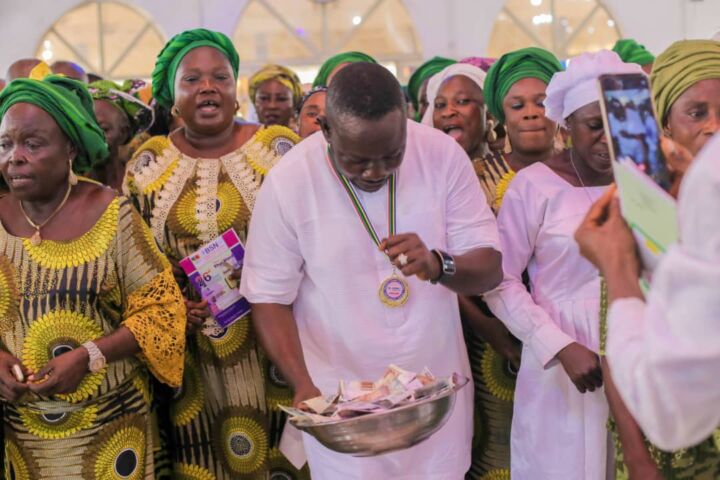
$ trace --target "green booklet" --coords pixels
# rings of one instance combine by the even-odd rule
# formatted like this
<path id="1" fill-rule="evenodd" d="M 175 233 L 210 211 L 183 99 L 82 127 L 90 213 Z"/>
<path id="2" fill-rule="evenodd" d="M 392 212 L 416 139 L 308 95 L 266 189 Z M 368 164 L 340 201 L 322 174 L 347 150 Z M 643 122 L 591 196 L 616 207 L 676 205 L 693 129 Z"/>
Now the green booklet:
<path id="1" fill-rule="evenodd" d="M 636 238 L 645 270 L 643 278 L 647 282 L 662 256 L 670 246 L 679 240 L 677 202 L 672 196 L 657 184 L 647 175 L 639 170 L 632 161 L 628 160 L 613 161 L 613 168 L 623 215 L 634 234 Z"/>

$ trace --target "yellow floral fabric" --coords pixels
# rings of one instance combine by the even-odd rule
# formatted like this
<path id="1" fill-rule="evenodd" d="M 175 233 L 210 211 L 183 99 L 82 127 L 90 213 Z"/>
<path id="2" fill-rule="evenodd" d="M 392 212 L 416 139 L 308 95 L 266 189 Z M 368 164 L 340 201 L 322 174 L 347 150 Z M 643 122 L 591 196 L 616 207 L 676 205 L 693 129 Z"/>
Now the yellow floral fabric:
<path id="1" fill-rule="evenodd" d="M 103 371 L 86 375 L 75 392 L 43 398 L 28 393 L 17 403 L 4 405 L 5 473 L 7 478 L 55 479 L 125 478 L 154 479 L 152 426 L 149 415 L 149 400 L 146 367 L 167 384 L 179 386 L 184 361 L 185 315 L 180 290 L 172 280 L 171 266 L 159 251 L 142 220 L 128 199 L 120 197 L 113 200 L 90 231 L 73 241 L 61 242 L 46 240 L 34 247 L 25 239 L 10 235 L 0 224 L 0 288 L 0 338 L 3 348 L 29 368 L 37 370 L 51 359 L 96 338 L 107 335 L 124 325 L 133 332 L 141 348 L 140 355 L 108 364 Z"/>
<path id="2" fill-rule="evenodd" d="M 200 331 L 188 335 L 185 368 L 182 387 L 176 391 L 168 406 L 170 419 L 167 428 L 172 443 L 173 478 L 211 478 L 219 480 L 253 479 L 273 476 L 274 468 L 269 453 L 279 439 L 284 418 L 274 402 L 276 398 L 292 398 L 286 393 L 268 397 L 267 392 L 288 391 L 288 387 L 262 354 L 249 315 L 229 327 L 208 335 Z M 255 198 L 265 175 L 299 139 L 292 131 L 284 127 L 264 127 L 239 149 L 219 158 L 195 158 L 184 154 L 166 137 L 154 137 L 141 147 L 128 165 L 124 186 L 171 263 L 175 264 L 231 227 L 245 241 Z M 308 473 L 284 468 L 275 472 L 283 478 L 306 478 Z M 187 299 L 198 300 L 197 293 L 185 280 L 181 286 Z"/>
<path id="3" fill-rule="evenodd" d="M 467 478 L 477 480 L 510 479 L 510 434 L 516 378 L 516 372 L 508 361 L 493 350 L 491 346 L 469 326 L 467 322 L 463 320 L 463 331 L 475 387 L 474 398 L 474 428 L 471 463 Z M 494 153 L 481 158 L 473 160 L 473 166 L 488 204 L 497 215 L 503 196 L 502 184 L 508 179 L 512 171 L 502 154 Z M 470 300 L 488 316 L 494 316 L 479 297 L 474 297 Z"/>

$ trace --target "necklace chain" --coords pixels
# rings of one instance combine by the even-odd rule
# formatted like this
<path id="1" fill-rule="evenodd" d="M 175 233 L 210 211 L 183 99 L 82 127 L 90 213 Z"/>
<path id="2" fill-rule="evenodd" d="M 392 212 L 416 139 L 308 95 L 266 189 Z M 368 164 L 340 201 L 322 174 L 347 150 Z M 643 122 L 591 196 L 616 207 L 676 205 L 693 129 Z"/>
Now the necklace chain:
<path id="1" fill-rule="evenodd" d="M 19 201 L 20 209 L 26 220 L 36 231 L 31 240 L 34 244 L 39 245 L 42 240 L 40 233 L 40 230 L 63 208 L 69 198 L 73 184 L 68 183 L 68 187 L 63 199 L 51 214 L 43 221 L 36 225 L 26 212 L 22 202 L 23 201 Z"/>
<path id="2" fill-rule="evenodd" d="M 585 193 L 589 200 L 591 205 L 595 202 L 594 201 L 582 179 L 582 178 L 574 162 L 574 159 L 572 150 L 571 148 L 569 152 L 570 158 L 570 162 L 577 177 Z"/>

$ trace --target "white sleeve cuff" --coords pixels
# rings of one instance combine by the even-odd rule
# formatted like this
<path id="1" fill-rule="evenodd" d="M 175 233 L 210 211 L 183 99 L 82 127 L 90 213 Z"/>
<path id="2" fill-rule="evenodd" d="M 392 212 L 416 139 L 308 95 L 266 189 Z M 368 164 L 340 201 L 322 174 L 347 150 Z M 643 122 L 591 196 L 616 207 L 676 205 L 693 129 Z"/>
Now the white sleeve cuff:
<path id="1" fill-rule="evenodd" d="M 562 331 L 558 326 L 553 323 L 547 323 L 539 328 L 532 336 L 530 340 L 530 347 L 537 358 L 543 367 L 547 368 L 549 364 L 562 349 L 577 341 Z"/>

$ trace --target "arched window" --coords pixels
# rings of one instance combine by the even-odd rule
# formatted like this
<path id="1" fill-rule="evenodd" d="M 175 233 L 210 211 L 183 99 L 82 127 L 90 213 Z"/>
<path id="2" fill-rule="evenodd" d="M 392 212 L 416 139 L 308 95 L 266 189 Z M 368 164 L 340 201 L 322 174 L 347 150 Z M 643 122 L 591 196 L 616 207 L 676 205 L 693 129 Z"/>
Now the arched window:
<path id="1" fill-rule="evenodd" d="M 326 58 L 341 51 L 360 50 L 373 56 L 401 75 L 404 67 L 418 62 L 422 57 L 419 41 L 412 21 L 401 0 L 249 0 L 238 24 L 233 39 L 242 59 L 241 72 L 247 75 L 269 62 L 283 64 L 294 68 L 304 82 L 311 81 L 319 67 Z"/>
<path id="2" fill-rule="evenodd" d="M 599 50 L 605 48 L 611 48 L 621 36 L 618 26 L 609 11 L 600 0 L 508 0 L 497 17 L 491 36 L 488 52 L 490 56 L 496 57 L 513 50 L 533 45 L 545 48 L 553 52 L 562 60 L 583 52 Z"/>
<path id="3" fill-rule="evenodd" d="M 153 68 L 156 55 L 164 45 L 164 38 L 150 18 L 124 3 L 99 1 L 84 4 L 67 12 L 46 32 L 37 49 L 37 57 L 51 63 L 57 60 L 68 60 L 78 63 L 88 71 L 109 79 L 149 78 Z"/>

